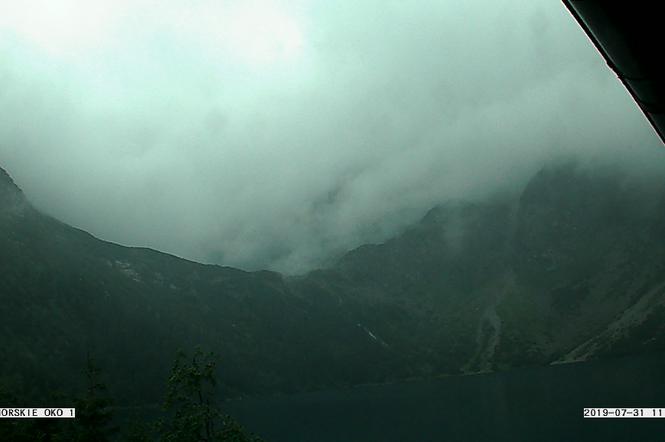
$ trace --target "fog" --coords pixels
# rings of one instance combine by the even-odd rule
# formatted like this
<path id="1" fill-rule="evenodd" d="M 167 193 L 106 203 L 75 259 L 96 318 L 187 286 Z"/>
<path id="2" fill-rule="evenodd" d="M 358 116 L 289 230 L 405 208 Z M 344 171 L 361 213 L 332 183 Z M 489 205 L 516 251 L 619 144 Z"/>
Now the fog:
<path id="1" fill-rule="evenodd" d="M 662 162 L 661 144 L 630 97 L 561 3 L 549 0 L 457 1 L 243 1 L 53 0 L 12 2 L 0 0 L 0 161 L 39 209 L 104 239 L 128 245 L 145 246 L 203 262 L 297 273 L 324 265 L 342 252 L 366 242 L 382 241 L 415 220 L 437 203 L 453 198 L 473 199 L 516 190 L 545 162 L 573 155 L 645 165 Z"/>

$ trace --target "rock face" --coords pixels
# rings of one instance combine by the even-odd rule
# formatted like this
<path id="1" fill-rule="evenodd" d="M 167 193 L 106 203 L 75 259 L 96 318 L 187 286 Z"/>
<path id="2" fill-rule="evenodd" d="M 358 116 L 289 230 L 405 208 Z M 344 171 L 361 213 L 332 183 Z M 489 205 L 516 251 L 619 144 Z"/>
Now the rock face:
<path id="1" fill-rule="evenodd" d="M 532 344 L 546 360 L 554 358 L 565 360 L 591 357 L 600 354 L 632 352 L 662 347 L 665 329 L 655 326 L 662 318 L 662 306 L 665 299 L 662 284 L 665 280 L 665 193 L 662 183 L 652 183 L 614 174 L 592 174 L 561 168 L 541 172 L 526 189 L 520 200 L 521 211 L 516 232 L 514 254 L 514 269 L 520 284 L 521 295 L 514 294 L 507 302 L 505 316 L 509 316 L 510 307 L 524 299 L 538 299 L 542 304 L 540 315 L 524 312 L 541 325 L 532 331 Z M 523 317 L 513 319 L 511 328 L 518 329 Z"/>
<path id="2" fill-rule="evenodd" d="M 346 254 L 333 266 L 298 277 L 199 264 L 147 249 L 123 247 L 100 240 L 33 210 L 9 176 L 0 168 L 0 324 L 5 344 L 0 347 L 0 382 L 33 394 L 72 384 L 90 351 L 108 374 L 110 388 L 124 402 L 153 402 L 159 400 L 175 349 L 201 345 L 220 355 L 220 377 L 229 393 L 260 393 L 332 387 L 443 374 L 454 374 L 665 349 L 665 186 L 625 176 L 618 172 L 590 173 L 568 164 L 541 170 L 517 198 L 501 198 L 479 203 L 454 202 L 432 209 L 419 223 L 382 245 L 365 245 Z"/>

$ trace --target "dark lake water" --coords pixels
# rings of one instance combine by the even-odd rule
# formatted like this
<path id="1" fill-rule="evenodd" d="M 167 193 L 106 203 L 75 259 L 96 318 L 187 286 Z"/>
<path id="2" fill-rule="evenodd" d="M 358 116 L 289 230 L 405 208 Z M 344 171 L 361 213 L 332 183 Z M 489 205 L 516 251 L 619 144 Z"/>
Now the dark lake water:
<path id="1" fill-rule="evenodd" d="M 519 369 L 506 372 L 377 386 L 365 386 L 345 390 L 325 391 L 269 398 L 253 398 L 226 402 L 224 408 L 244 425 L 270 442 L 441 441 L 636 441 L 665 441 L 665 419 L 583 419 L 583 407 L 665 407 L 665 354 L 535 368 Z"/>

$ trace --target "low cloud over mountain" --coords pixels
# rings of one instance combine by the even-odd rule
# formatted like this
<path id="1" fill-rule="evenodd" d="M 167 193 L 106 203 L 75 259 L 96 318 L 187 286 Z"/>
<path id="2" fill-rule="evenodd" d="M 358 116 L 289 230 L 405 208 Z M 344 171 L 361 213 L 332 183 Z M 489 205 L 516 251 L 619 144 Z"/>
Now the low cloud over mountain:
<path id="1" fill-rule="evenodd" d="M 368 0 L 340 4 L 315 0 L 234 2 L 66 1 L 54 5 L 47 1 L 24 2 L 0 14 L 0 108 L 0 158 L 39 209 L 108 240 L 130 245 L 148 246 L 199 261 L 299 273 L 324 265 L 355 246 L 387 239 L 420 218 L 432 206 L 453 199 L 480 199 L 493 192 L 516 192 L 545 161 L 575 152 L 592 157 L 602 152 L 621 161 L 638 155 L 637 162 L 652 163 L 659 143 L 634 103 L 560 3 L 547 1 L 504 1 L 476 4 L 462 1 L 406 3 Z"/>

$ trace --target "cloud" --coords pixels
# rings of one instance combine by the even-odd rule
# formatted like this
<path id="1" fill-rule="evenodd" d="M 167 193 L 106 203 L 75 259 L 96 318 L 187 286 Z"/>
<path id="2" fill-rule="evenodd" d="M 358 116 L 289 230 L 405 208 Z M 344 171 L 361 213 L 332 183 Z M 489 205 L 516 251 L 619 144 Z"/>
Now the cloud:
<path id="1" fill-rule="evenodd" d="M 417 219 L 430 207 L 449 198 L 481 198 L 493 192 L 518 188 L 545 161 L 573 153 L 596 157 L 642 158 L 642 163 L 657 162 L 658 141 L 633 102 L 562 5 L 549 1 L 446 2 L 356 1 L 352 2 L 294 1 L 217 2 L 89 1 L 61 0 L 57 2 L 23 2 L 0 20 L 0 163 L 7 167 L 38 208 L 100 237 L 123 244 L 147 246 L 193 259 L 253 269 L 268 268 L 294 273 L 320 266 L 338 253 L 368 241 L 380 241 Z"/>

